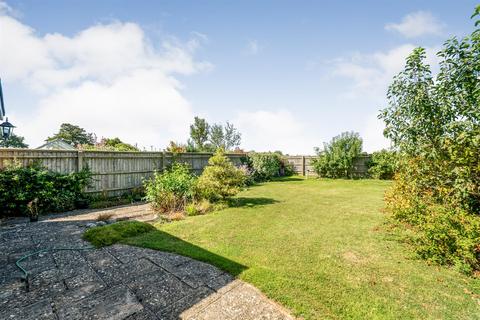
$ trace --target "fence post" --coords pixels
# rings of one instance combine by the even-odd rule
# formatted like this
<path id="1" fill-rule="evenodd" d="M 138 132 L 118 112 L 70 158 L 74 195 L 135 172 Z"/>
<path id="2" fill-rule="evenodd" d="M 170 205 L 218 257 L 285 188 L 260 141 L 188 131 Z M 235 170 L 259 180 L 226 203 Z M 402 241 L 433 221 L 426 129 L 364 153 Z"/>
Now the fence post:
<path id="1" fill-rule="evenodd" d="M 305 156 L 302 156 L 302 175 L 305 176 L 306 176 L 306 169 Z"/>
<path id="2" fill-rule="evenodd" d="M 164 171 L 166 166 L 165 161 L 166 163 L 165 151 L 162 151 L 162 171 Z"/>
<path id="3" fill-rule="evenodd" d="M 77 150 L 77 172 L 80 172 L 83 168 L 83 155 L 84 157 L 83 151 L 79 150 L 78 152 Z"/>

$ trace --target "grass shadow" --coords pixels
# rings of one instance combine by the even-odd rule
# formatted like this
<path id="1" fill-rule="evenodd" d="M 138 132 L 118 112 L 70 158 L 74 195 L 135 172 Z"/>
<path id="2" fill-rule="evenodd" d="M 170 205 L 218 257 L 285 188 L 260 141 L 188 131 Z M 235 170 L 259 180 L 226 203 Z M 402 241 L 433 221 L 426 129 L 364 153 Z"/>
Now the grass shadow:
<path id="1" fill-rule="evenodd" d="M 248 269 L 248 267 L 224 257 L 211 252 L 191 243 L 185 241 L 168 233 L 158 230 L 156 230 L 134 237 L 127 238 L 121 241 L 121 243 L 140 247 L 153 249 L 168 252 L 174 253 L 208 263 L 235 276 L 241 274 L 244 270 Z"/>
<path id="2" fill-rule="evenodd" d="M 303 181 L 307 180 L 303 177 L 297 176 L 285 176 L 283 177 L 276 177 L 272 178 L 271 182 L 294 182 Z"/>
<path id="3" fill-rule="evenodd" d="M 234 208 L 246 207 L 251 208 L 278 203 L 279 201 L 271 198 L 261 197 L 235 197 L 237 198 L 233 198 L 228 201 L 228 206 Z"/>

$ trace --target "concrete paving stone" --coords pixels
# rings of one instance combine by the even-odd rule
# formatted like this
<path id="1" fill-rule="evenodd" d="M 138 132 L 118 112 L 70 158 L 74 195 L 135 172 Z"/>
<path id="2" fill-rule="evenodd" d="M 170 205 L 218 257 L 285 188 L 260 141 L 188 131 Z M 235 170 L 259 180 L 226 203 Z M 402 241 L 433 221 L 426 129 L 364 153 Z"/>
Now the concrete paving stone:
<path id="1" fill-rule="evenodd" d="M 88 264 L 86 260 L 79 250 L 63 250 L 59 251 L 55 251 L 51 253 L 56 264 L 59 269 L 80 267 Z"/>
<path id="2" fill-rule="evenodd" d="M 94 270 L 90 268 L 86 270 L 84 270 L 86 271 L 78 274 L 78 275 L 68 278 L 65 279 L 64 282 L 68 289 L 69 290 L 71 290 L 82 287 L 83 285 L 88 283 L 97 282 L 101 284 L 103 284 L 102 280 L 97 273 L 93 271 Z"/>
<path id="3" fill-rule="evenodd" d="M 101 270 L 97 270 L 97 272 L 105 282 L 107 285 L 112 286 L 121 283 L 128 283 L 132 281 L 136 277 L 140 275 L 147 274 L 160 271 L 162 269 L 150 261 L 144 258 L 139 259 L 116 267 L 112 267 L 102 268 Z"/>
<path id="4" fill-rule="evenodd" d="M 31 274 L 29 277 L 29 286 L 31 290 L 34 290 L 41 287 L 49 285 L 49 284 L 62 281 L 64 279 L 63 274 L 60 270 L 56 268 L 52 268 L 38 273 L 36 274 Z"/>
<path id="5" fill-rule="evenodd" d="M 112 268 L 119 267 L 122 263 L 112 255 L 108 251 L 107 249 L 103 248 L 96 250 L 84 250 L 80 252 L 87 261 L 95 270 L 99 270 L 105 268 Z"/>
<path id="6" fill-rule="evenodd" d="M 57 268 L 51 252 L 42 252 L 31 256 L 20 262 L 20 265 L 32 275 L 40 273 L 49 269 Z"/>
<path id="7" fill-rule="evenodd" d="M 14 308 L 4 311 L 0 315 L 0 319 L 19 320 L 42 320 L 57 319 L 53 311 L 49 300 L 48 299 L 36 302 L 28 306 L 20 308 Z"/>
<path id="8" fill-rule="evenodd" d="M 220 295 L 217 294 L 209 288 L 205 287 L 200 287 L 195 289 L 184 297 L 156 313 L 157 317 L 162 320 L 177 319 L 184 319 L 194 315 L 198 313 L 216 300 L 220 298 Z"/>
<path id="9" fill-rule="evenodd" d="M 129 316 L 141 311 L 143 307 L 138 301 L 133 293 L 124 286 L 118 286 L 96 293 L 86 298 L 67 305 L 61 306 L 57 309 L 57 315 L 59 320 L 102 319 L 118 320 L 127 318 Z"/>
<path id="10" fill-rule="evenodd" d="M 56 306 L 61 307 L 67 307 L 72 303 L 83 299 L 89 296 L 106 288 L 102 283 L 98 282 L 88 282 L 90 283 L 85 283 L 81 286 L 71 290 L 68 290 L 61 295 L 58 296 L 53 300 Z"/>
<path id="11" fill-rule="evenodd" d="M 204 285 L 215 287 L 218 287 L 218 284 L 215 279 L 225 274 L 219 269 L 211 265 L 199 261 L 191 260 L 186 263 L 179 266 L 171 270 L 170 271 L 189 285 L 194 288 Z"/>
<path id="12" fill-rule="evenodd" d="M 188 295 L 193 293 L 194 289 L 175 277 L 167 273 L 153 273 L 148 276 L 140 277 L 129 283 L 128 285 L 142 303 L 142 304 L 155 313 L 169 306 Z"/>
<path id="13" fill-rule="evenodd" d="M 131 315 L 124 319 L 127 320 L 155 320 L 159 319 L 155 316 L 155 314 L 148 310 L 144 308 L 144 309 Z"/>
<path id="14" fill-rule="evenodd" d="M 166 269 L 175 267 L 192 260 L 188 258 L 175 254 L 149 249 L 117 244 L 107 248 L 110 253 L 116 257 L 121 261 L 125 263 L 138 259 L 138 257 L 143 257 L 147 258 L 156 264 Z"/>
<path id="15" fill-rule="evenodd" d="M 37 301 L 45 299 L 50 299 L 60 295 L 64 293 L 66 289 L 62 281 L 61 282 L 53 283 L 43 286 L 35 290 L 31 290 L 27 291 L 24 283 L 14 291 L 12 293 L 8 298 L 0 300 L 0 310 L 7 310 L 20 307 L 25 307 L 34 303 Z"/>
<path id="16" fill-rule="evenodd" d="M 89 270 L 74 277 L 63 280 L 66 286 L 67 291 L 63 294 L 54 299 L 55 304 L 59 306 L 77 301 L 85 298 L 89 296 L 98 291 L 104 290 L 106 287 L 104 283 L 98 275 L 92 270 Z"/>

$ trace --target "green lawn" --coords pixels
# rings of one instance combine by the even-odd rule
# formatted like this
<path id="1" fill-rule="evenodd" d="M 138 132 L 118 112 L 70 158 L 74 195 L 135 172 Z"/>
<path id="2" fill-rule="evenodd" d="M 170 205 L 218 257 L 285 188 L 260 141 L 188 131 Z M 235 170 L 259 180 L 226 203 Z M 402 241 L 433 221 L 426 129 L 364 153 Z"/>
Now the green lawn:
<path id="1" fill-rule="evenodd" d="M 480 319 L 480 280 L 467 277 L 447 268 L 427 265 L 425 261 L 414 259 L 409 248 L 388 232 L 384 224 L 385 218 L 382 212 L 384 191 L 389 186 L 389 182 L 366 180 L 353 181 L 335 180 L 305 180 L 297 178 L 283 181 L 272 182 L 250 188 L 239 195 L 235 206 L 212 214 L 188 218 L 183 221 L 157 226 L 159 230 L 125 240 L 130 244 L 163 250 L 173 251 L 215 264 L 257 287 L 270 297 L 291 310 L 293 314 L 308 319 L 332 318 L 337 319 Z"/>

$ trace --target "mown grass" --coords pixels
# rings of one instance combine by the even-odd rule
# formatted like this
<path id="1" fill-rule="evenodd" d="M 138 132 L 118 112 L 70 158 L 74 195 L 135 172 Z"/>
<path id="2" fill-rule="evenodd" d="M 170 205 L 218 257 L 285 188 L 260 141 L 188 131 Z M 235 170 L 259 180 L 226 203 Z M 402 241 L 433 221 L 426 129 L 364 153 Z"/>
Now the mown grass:
<path id="1" fill-rule="evenodd" d="M 128 244 L 175 252 L 211 263 L 256 286 L 268 296 L 290 309 L 294 315 L 311 319 L 480 319 L 480 280 L 467 277 L 454 270 L 443 267 L 427 265 L 425 261 L 414 258 L 409 247 L 397 240 L 398 236 L 390 232 L 385 224 L 383 194 L 389 183 L 384 181 L 364 180 L 355 181 L 335 180 L 311 180 L 293 179 L 262 184 L 241 193 L 231 207 L 209 215 L 190 217 L 183 221 L 155 226 L 158 230 L 122 240 Z"/>

